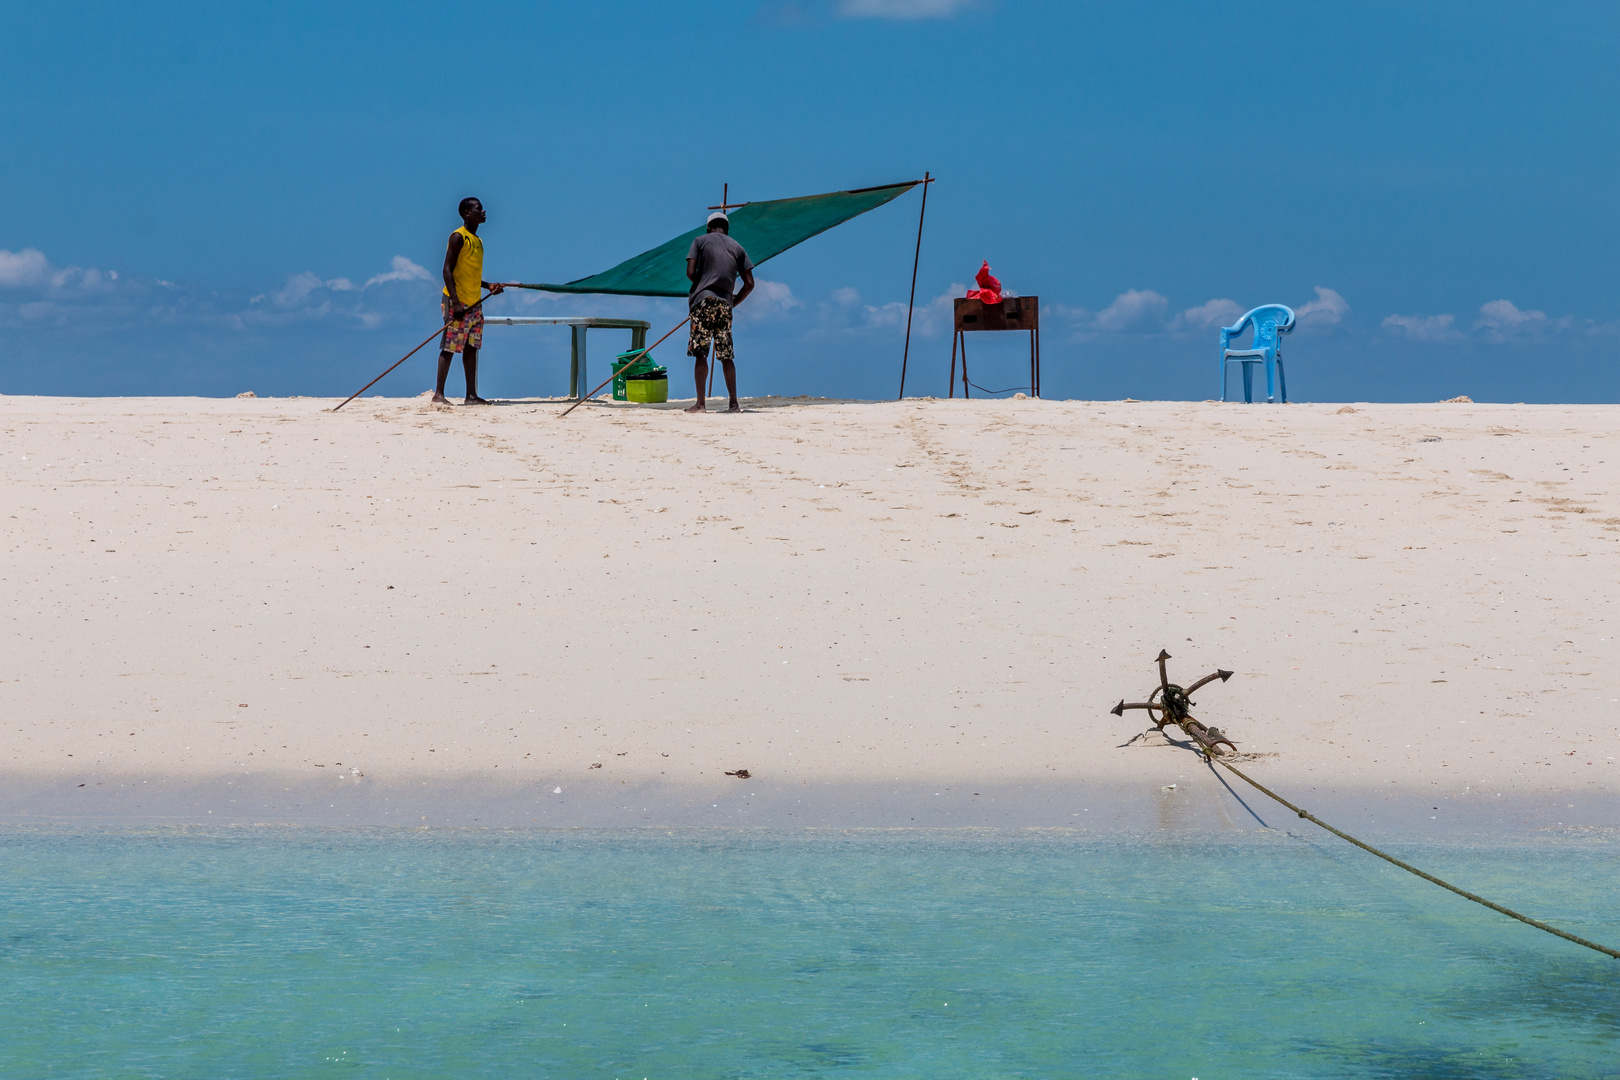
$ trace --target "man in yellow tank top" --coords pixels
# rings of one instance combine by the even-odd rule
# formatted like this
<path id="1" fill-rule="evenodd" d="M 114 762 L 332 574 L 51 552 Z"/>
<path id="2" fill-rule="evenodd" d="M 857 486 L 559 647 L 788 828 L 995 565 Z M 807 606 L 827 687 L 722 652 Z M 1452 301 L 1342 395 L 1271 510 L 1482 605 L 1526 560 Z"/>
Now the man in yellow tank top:
<path id="1" fill-rule="evenodd" d="M 432 401 L 445 404 L 444 388 L 454 353 L 462 353 L 466 387 L 465 405 L 487 403 L 477 394 L 476 371 L 478 350 L 481 346 L 484 321 L 481 305 L 476 308 L 482 289 L 488 288 L 492 296 L 503 292 L 503 286 L 482 280 L 483 243 L 477 235 L 478 227 L 488 219 L 479 199 L 471 197 L 462 200 L 457 208 L 464 224 L 449 236 L 443 271 L 444 289 L 442 303 L 445 325 L 438 365 L 436 389 Z"/>

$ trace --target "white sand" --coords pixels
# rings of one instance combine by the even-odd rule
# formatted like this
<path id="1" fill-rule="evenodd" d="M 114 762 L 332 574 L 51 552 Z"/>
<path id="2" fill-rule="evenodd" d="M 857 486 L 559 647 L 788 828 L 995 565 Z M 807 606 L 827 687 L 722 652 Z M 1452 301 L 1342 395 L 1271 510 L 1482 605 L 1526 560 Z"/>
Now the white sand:
<path id="1" fill-rule="evenodd" d="M 1149 691 L 1161 646 L 1182 684 L 1221 666 L 1238 674 L 1197 694 L 1198 714 L 1255 754 L 1254 773 L 1291 790 L 1613 795 L 1620 783 L 1616 596 L 1620 596 L 1620 407 L 1463 405 L 1254 406 L 1176 403 L 759 401 L 743 416 L 590 405 L 559 421 L 555 403 L 436 410 L 421 399 L 364 399 L 333 415 L 331 400 L 65 399 L 0 397 L 6 511 L 0 774 L 14 793 L 147 782 L 325 783 L 333 775 L 455 788 L 730 790 L 729 768 L 776 787 L 1080 789 L 1104 783 L 1155 791 L 1201 770 L 1187 753 L 1138 739 L 1145 714 L 1108 715 L 1112 704 Z"/>

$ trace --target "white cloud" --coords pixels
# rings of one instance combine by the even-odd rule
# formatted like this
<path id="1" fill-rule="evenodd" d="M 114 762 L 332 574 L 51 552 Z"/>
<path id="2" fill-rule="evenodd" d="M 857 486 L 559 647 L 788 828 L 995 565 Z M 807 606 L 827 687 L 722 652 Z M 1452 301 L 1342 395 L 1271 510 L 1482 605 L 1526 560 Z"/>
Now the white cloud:
<path id="1" fill-rule="evenodd" d="M 1546 314 L 1538 310 L 1520 310 L 1509 300 L 1501 299 L 1485 303 L 1479 310 L 1480 316 L 1475 323 L 1476 328 L 1503 331 L 1512 331 L 1524 328 L 1545 326 L 1548 321 Z"/>
<path id="2" fill-rule="evenodd" d="M 309 271 L 306 271 L 289 276 L 283 290 L 267 295 L 278 307 L 288 308 L 304 306 L 315 290 L 324 288 L 326 284 L 320 277 Z"/>
<path id="3" fill-rule="evenodd" d="M 895 20 L 914 20 L 952 17 L 960 11 L 977 6 L 976 0 L 839 0 L 836 9 L 839 16 L 845 18 L 875 18 Z"/>
<path id="4" fill-rule="evenodd" d="M 392 281 L 432 280 L 431 276 L 421 267 L 402 256 L 396 256 L 393 261 L 394 270 L 369 278 L 364 286 L 357 286 L 347 277 L 324 279 L 310 271 L 290 275 L 282 289 L 270 293 L 256 295 L 250 299 L 250 304 L 259 304 L 268 299 L 281 309 L 325 310 L 331 298 L 317 293 L 358 293 L 376 283 Z M 365 316 L 361 321 L 370 322 Z"/>
<path id="5" fill-rule="evenodd" d="M 864 304 L 856 290 L 846 287 L 832 291 L 828 300 L 809 305 L 797 304 L 804 309 L 795 313 L 793 317 L 802 340 L 823 342 L 837 341 L 846 343 L 859 340 L 877 330 L 885 335 L 903 333 L 909 309 L 905 301 L 893 301 L 879 305 Z M 949 336 L 953 324 L 952 317 L 955 300 L 965 294 L 968 285 L 953 282 L 945 291 L 929 300 L 920 299 L 912 312 L 912 336 L 914 349 L 918 339 L 937 339 Z M 754 301 L 750 300 L 740 311 L 745 312 Z"/>
<path id="6" fill-rule="evenodd" d="M 42 252 L 30 248 L 15 253 L 0 248 L 0 287 L 17 288 L 36 286 L 44 284 L 50 271 L 50 264 Z"/>
<path id="7" fill-rule="evenodd" d="M 1454 326 L 1455 318 L 1451 313 L 1428 316 L 1413 315 L 1409 316 L 1389 315 L 1380 324 L 1385 330 L 1402 335 L 1409 340 L 1423 342 L 1438 342 L 1457 339 L 1463 336 Z"/>
<path id="8" fill-rule="evenodd" d="M 793 295 L 791 288 L 786 283 L 758 278 L 755 283 L 756 287 L 752 296 L 756 297 L 767 305 L 785 309 L 803 306 L 803 302 Z"/>
<path id="9" fill-rule="evenodd" d="M 1338 325 L 1351 308 L 1341 294 L 1332 289 L 1316 286 L 1314 290 L 1317 298 L 1295 309 L 1296 325 L 1300 327 L 1325 328 Z"/>
<path id="10" fill-rule="evenodd" d="M 793 309 L 805 306 L 803 302 L 793 294 L 790 286 L 782 282 L 756 278 L 754 291 L 749 298 L 738 310 L 739 316 L 746 319 L 770 318 L 785 315 Z"/>
<path id="11" fill-rule="evenodd" d="M 1152 290 L 1133 290 L 1118 295 L 1110 305 L 1096 315 L 1093 325 L 1096 329 L 1108 332 L 1121 332 L 1153 322 L 1162 322 L 1168 307 L 1168 299 Z"/>
<path id="12" fill-rule="evenodd" d="M 1175 317 L 1170 326 L 1172 332 L 1190 330 L 1208 331 L 1233 324 L 1246 310 L 1231 299 L 1213 299 L 1197 307 L 1186 309 Z"/>
<path id="13" fill-rule="evenodd" d="M 404 256 L 397 255 L 392 258 L 392 270 L 372 277 L 365 282 L 365 288 L 385 282 L 420 280 L 429 281 L 434 280 L 433 276 L 423 267 Z"/>
<path id="14" fill-rule="evenodd" d="M 1481 306 L 1479 317 L 1475 320 L 1474 329 L 1482 332 L 1486 339 L 1495 343 L 1501 343 L 1520 336 L 1537 335 L 1550 330 L 1555 332 L 1570 329 L 1574 321 L 1570 316 L 1551 320 L 1542 310 L 1521 310 L 1509 300 L 1503 299 L 1489 302 Z"/>
<path id="15" fill-rule="evenodd" d="M 231 331 L 325 324 L 370 330 L 399 321 L 431 323 L 438 316 L 436 299 L 425 297 L 423 287 L 369 291 L 343 275 L 327 279 L 307 271 L 289 276 L 281 287 L 253 297 L 241 292 L 221 292 L 191 283 L 180 284 L 142 276 L 129 276 L 92 267 L 55 267 L 44 253 L 30 249 L 17 252 L 0 250 L 0 328 L 55 326 L 80 334 L 110 331 L 114 328 L 182 324 Z M 389 279 L 415 282 L 430 275 L 407 259 L 395 258 Z"/>

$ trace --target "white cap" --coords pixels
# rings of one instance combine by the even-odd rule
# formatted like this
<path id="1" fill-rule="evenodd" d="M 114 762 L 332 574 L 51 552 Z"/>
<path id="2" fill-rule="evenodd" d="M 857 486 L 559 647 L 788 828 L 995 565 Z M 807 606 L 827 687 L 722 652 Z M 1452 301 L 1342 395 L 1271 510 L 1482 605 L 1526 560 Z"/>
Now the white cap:
<path id="1" fill-rule="evenodd" d="M 717 211 L 712 213 L 708 216 L 706 224 L 711 225 L 717 221 L 726 222 L 729 226 L 729 218 L 725 213 Z"/>

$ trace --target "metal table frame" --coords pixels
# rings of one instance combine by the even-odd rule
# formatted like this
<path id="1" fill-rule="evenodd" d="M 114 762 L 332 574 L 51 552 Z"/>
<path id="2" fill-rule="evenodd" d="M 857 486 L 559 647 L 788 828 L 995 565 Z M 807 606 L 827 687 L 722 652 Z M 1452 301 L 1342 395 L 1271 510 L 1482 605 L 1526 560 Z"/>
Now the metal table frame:
<path id="1" fill-rule="evenodd" d="M 565 325 L 571 328 L 571 348 L 569 400 L 577 400 L 588 392 L 586 335 L 589 328 L 629 329 L 631 333 L 631 350 L 645 348 L 650 322 L 643 320 L 589 317 L 539 317 L 485 316 L 485 325 Z"/>
<path id="2" fill-rule="evenodd" d="M 961 356 L 962 386 L 965 398 L 971 397 L 966 355 L 966 332 L 1028 330 L 1030 337 L 1030 397 L 1041 397 L 1041 377 L 1039 339 L 1039 296 L 1005 297 L 1000 304 L 988 305 L 977 299 L 956 298 L 954 302 L 954 323 L 949 396 L 954 397 L 958 349 Z"/>

